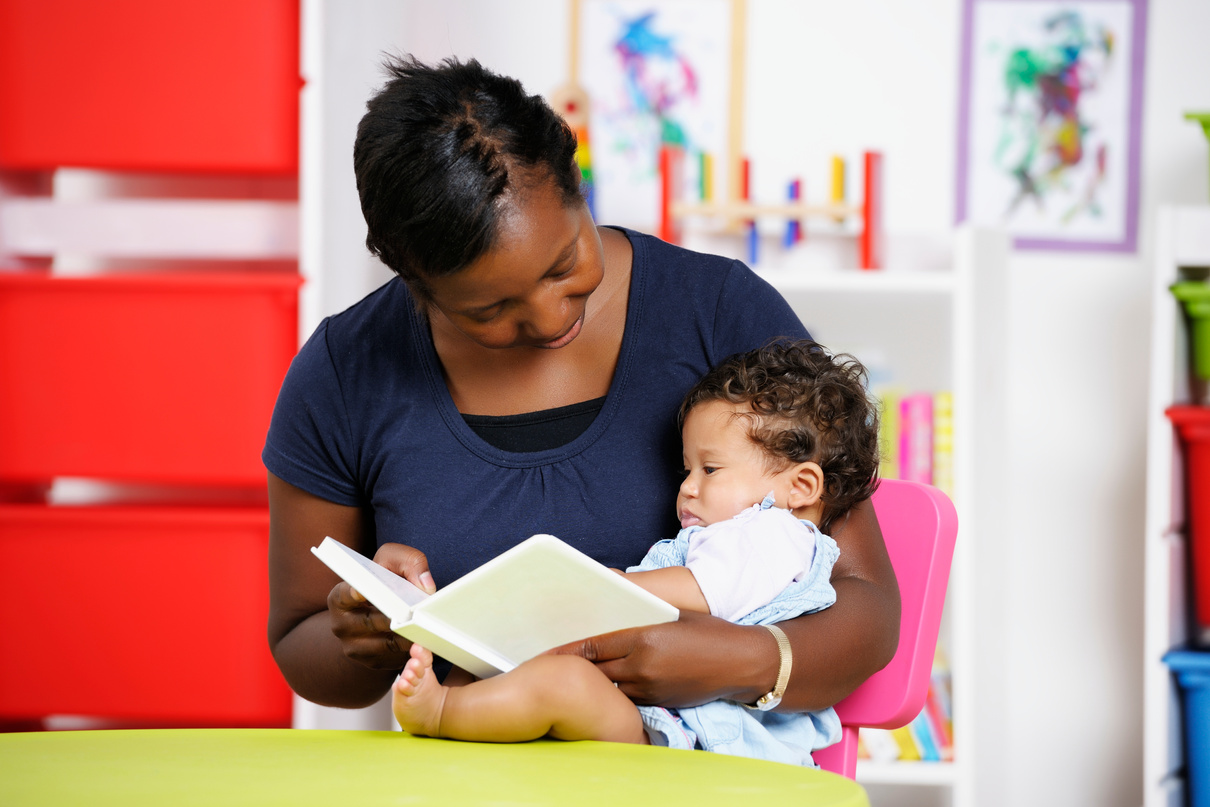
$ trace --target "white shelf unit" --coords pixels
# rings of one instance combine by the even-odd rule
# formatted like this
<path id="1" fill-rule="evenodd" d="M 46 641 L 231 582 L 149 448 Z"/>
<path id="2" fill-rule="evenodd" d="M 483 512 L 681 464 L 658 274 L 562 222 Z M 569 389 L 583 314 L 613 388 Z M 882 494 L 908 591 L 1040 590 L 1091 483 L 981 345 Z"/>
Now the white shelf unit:
<path id="1" fill-rule="evenodd" d="M 1191 402 L 1188 333 L 1184 315 L 1168 288 L 1176 281 L 1192 277 L 1210 267 L 1210 206 L 1166 206 L 1159 209 L 1152 283 L 1151 363 L 1148 401 L 1147 476 L 1145 535 L 1144 738 L 1144 807 L 1183 807 L 1184 785 L 1180 770 L 1182 761 L 1181 722 L 1177 692 L 1169 668 L 1161 661 L 1166 651 L 1188 641 L 1185 518 L 1182 455 L 1173 426 L 1164 413 L 1169 405 Z"/>
<path id="2" fill-rule="evenodd" d="M 1007 238 L 1001 233 L 962 227 L 953 235 L 952 264 L 947 271 L 916 271 L 894 265 L 874 271 L 797 268 L 779 268 L 761 272 L 788 300 L 816 339 L 834 351 L 851 352 L 867 364 L 881 363 L 893 373 L 892 383 L 906 391 L 953 392 L 954 464 L 954 499 L 959 517 L 959 532 L 940 636 L 951 665 L 955 745 L 955 762 L 858 763 L 857 780 L 871 787 L 877 804 L 945 804 L 961 807 L 974 804 L 976 683 L 974 563 L 978 546 L 993 524 L 977 517 L 999 489 L 997 435 L 1002 432 L 1005 335 Z"/>

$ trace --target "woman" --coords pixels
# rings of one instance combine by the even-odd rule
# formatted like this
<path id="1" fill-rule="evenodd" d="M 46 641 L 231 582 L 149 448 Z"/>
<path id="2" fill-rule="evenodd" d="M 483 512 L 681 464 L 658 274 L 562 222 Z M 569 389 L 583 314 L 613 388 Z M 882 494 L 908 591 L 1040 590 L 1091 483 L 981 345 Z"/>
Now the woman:
<path id="1" fill-rule="evenodd" d="M 388 630 L 388 621 L 313 558 L 308 550 L 329 534 L 432 592 L 534 533 L 552 533 L 611 567 L 631 566 L 657 540 L 678 530 L 667 507 L 678 486 L 682 463 L 674 413 L 684 392 L 717 361 L 780 336 L 807 336 L 782 297 L 738 262 L 692 253 L 636 233 L 595 226 L 580 194 L 574 135 L 542 100 L 472 61 L 431 67 L 402 59 L 388 64 L 390 80 L 368 104 L 355 141 L 354 163 L 370 249 L 399 276 L 347 311 L 324 321 L 296 358 L 282 388 L 264 452 L 271 508 L 269 640 L 279 667 L 295 691 L 316 703 L 355 708 L 381 699 L 408 659 L 409 644 Z M 897 642 L 899 594 L 873 510 L 866 501 L 832 530 L 841 553 L 833 572 L 836 606 L 782 623 L 793 653 L 792 676 L 778 709 L 800 711 L 831 706 L 892 658 Z M 676 623 L 595 637 L 564 649 L 590 659 L 636 703 L 687 706 L 722 698 L 753 704 L 773 691 L 784 658 L 770 632 L 688 612 Z"/>

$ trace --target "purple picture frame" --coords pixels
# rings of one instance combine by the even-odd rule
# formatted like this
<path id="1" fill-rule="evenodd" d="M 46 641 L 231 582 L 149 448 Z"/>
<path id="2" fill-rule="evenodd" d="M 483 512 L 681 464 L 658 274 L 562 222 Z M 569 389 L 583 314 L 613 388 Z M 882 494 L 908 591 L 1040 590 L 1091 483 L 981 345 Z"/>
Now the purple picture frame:
<path id="1" fill-rule="evenodd" d="M 1142 99 L 1146 43 L 1146 0 L 1066 0 L 1065 7 L 1124 5 L 1129 6 L 1131 23 L 1130 83 L 1128 102 L 1127 147 L 1124 210 L 1124 221 L 1120 238 L 1104 239 L 1013 236 L 1013 247 L 1025 250 L 1086 251 L 1132 253 L 1137 250 L 1138 230 L 1141 137 L 1142 133 Z M 957 177 L 955 223 L 965 223 L 969 217 L 969 197 L 971 173 L 972 83 L 975 12 L 977 6 L 985 4 L 1018 4 L 1023 7 L 1040 5 L 1043 0 L 964 0 L 961 36 L 961 63 L 958 117 Z"/>

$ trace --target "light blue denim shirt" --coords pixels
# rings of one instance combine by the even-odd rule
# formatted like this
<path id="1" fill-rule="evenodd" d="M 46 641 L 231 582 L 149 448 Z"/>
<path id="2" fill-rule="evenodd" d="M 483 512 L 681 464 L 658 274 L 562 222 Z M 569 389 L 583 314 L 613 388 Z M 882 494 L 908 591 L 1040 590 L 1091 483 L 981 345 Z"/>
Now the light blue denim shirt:
<path id="1" fill-rule="evenodd" d="M 840 721 L 833 708 L 796 714 L 754 711 L 730 701 L 719 700 L 694 707 L 676 709 L 648 706 L 638 706 L 653 744 L 685 749 L 700 748 L 709 751 L 815 767 L 811 752 L 839 742 L 841 734 Z M 808 521 L 799 521 L 803 528 L 803 541 L 814 541 L 815 551 L 811 567 L 770 602 L 735 620 L 738 625 L 770 624 L 829 607 L 837 599 L 829 577 L 839 553 L 836 543 Z M 703 527 L 695 526 L 680 531 L 675 539 L 660 541 L 651 548 L 641 563 L 626 571 L 640 571 L 684 565 L 691 535 Z M 774 506 L 771 494 L 758 507 L 763 511 Z M 759 530 L 759 518 L 748 522 Z"/>

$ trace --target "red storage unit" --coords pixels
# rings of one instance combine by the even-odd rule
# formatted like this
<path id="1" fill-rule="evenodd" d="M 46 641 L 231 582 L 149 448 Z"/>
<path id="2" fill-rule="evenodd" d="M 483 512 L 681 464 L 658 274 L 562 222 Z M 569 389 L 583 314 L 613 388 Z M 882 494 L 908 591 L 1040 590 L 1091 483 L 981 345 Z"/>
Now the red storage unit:
<path id="1" fill-rule="evenodd" d="M 298 162 L 300 68 L 299 64 L 299 0 L 208 0 L 204 2 L 167 2 L 160 0 L 4 0 L 0 4 L 0 168 L 42 170 L 65 166 L 144 171 L 296 174 Z"/>
<path id="2" fill-rule="evenodd" d="M 259 458 L 279 386 L 298 347 L 300 276 L 243 263 L 240 271 L 145 271 L 62 278 L 40 270 L 0 271 L 0 581 L 13 607 L 0 610 L 0 719 L 21 720 L 68 715 L 183 725 L 287 726 L 293 699 L 269 652 L 264 631 L 268 607 L 266 475 Z M 0 0 L 0 170 L 23 179 L 0 186 L 0 194 L 44 193 L 56 169 L 78 167 L 143 180 L 152 197 L 200 194 L 212 203 L 265 192 L 243 182 L 250 177 L 280 177 L 284 189 L 299 172 L 300 0 L 210 0 L 200 4 L 155 0 Z M 100 484 L 131 483 L 147 500 L 173 496 L 174 505 L 148 503 L 87 506 L 3 501 L 36 498 L 55 477 L 81 477 Z M 96 250 L 107 266 L 123 255 L 195 259 L 188 242 L 143 221 L 123 221 L 131 233 L 160 234 L 153 251 Z M 53 231 L 50 243 L 8 244 L 9 258 L 34 266 L 73 251 L 68 237 Z M 130 185 L 101 183 L 114 198 L 130 196 Z M 0 214 L 18 216 L 20 205 L 0 207 Z"/>
<path id="3" fill-rule="evenodd" d="M 299 275 L 280 273 L 127 274 L 90 277 L 56 277 L 40 272 L 0 273 L 0 481 L 39 482 L 60 475 L 121 481 L 223 486 L 264 487 L 266 475 L 259 456 L 280 384 L 297 349 Z"/>
<path id="4" fill-rule="evenodd" d="M 1187 531 L 1190 553 L 1190 574 L 1195 620 L 1201 628 L 1210 628 L 1210 406 L 1180 405 L 1167 408 L 1166 414 L 1173 423 L 1181 442 L 1184 458 Z"/>
<path id="5" fill-rule="evenodd" d="M 9 605 L 0 612 L 0 715 L 12 719 L 61 714 L 206 725 L 289 726 L 292 694 L 272 660 L 266 641 L 268 512 L 264 507 L 118 506 L 76 507 L 0 504 L 0 584 Z"/>

